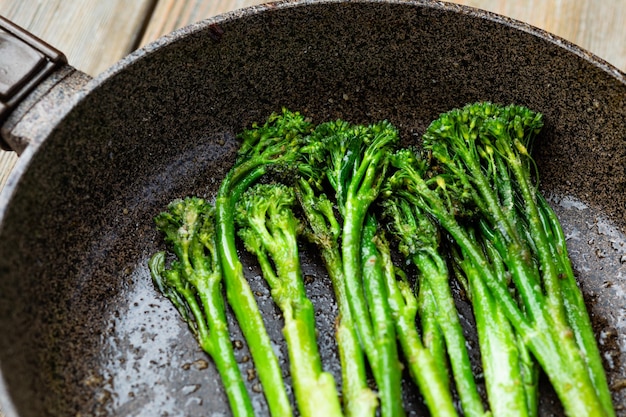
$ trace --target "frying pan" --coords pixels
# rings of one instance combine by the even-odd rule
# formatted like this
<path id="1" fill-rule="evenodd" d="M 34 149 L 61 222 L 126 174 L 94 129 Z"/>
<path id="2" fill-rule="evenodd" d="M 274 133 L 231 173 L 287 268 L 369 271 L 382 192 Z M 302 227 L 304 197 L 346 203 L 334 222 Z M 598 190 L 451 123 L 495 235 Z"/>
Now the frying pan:
<path id="1" fill-rule="evenodd" d="M 229 415 L 224 393 L 213 367 L 173 309 L 153 288 L 147 268 L 148 257 L 164 245 L 151 220 L 173 198 L 194 195 L 212 199 L 237 150 L 236 132 L 285 106 L 321 121 L 340 117 L 361 124 L 386 118 L 399 127 L 406 143 L 416 141 L 437 114 L 476 100 L 523 104 L 544 114 L 546 125 L 534 148 L 543 190 L 559 215 L 567 235 L 573 263 L 591 313 L 619 415 L 624 416 L 626 343 L 626 75 L 607 63 L 569 43 L 525 24 L 471 8 L 425 0 L 298 1 L 269 4 L 233 12 L 186 27 L 137 51 L 94 80 L 86 78 L 49 50 L 49 69 L 4 121 L 5 140 L 22 155 L 0 199 L 0 401 L 7 417 L 56 416 Z M 315 251 L 302 251 L 307 288 L 316 307 L 320 349 L 325 366 L 338 377 L 339 367 L 332 333 L 335 309 L 331 288 Z M 252 259 L 243 256 L 246 270 L 282 362 L 286 360 L 280 317 Z M 253 369 L 235 322 L 229 317 L 242 372 Z M 563 414 L 547 387 L 541 403 L 541 415 Z M 267 414 L 267 406 L 252 372 L 249 387 L 260 415 Z M 417 414 L 423 409 L 413 387 L 405 384 L 406 405 Z"/>

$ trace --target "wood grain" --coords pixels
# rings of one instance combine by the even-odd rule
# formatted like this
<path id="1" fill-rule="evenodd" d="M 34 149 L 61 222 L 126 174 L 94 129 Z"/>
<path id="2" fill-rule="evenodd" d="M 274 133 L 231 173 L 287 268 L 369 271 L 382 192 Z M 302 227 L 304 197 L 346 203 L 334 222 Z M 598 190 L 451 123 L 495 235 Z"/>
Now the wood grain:
<path id="1" fill-rule="evenodd" d="M 6 17 L 62 51 L 67 55 L 71 65 L 88 74 L 95 75 L 104 70 L 133 50 L 142 34 L 142 29 L 154 6 L 154 0 L 22 0 L 0 0 L 0 15 Z"/>
<path id="2" fill-rule="evenodd" d="M 159 0 L 142 39 L 141 44 L 145 44 L 186 25 L 226 12 L 250 6 L 261 4 L 265 0 L 213 0 L 209 1 L 195 0 Z"/>

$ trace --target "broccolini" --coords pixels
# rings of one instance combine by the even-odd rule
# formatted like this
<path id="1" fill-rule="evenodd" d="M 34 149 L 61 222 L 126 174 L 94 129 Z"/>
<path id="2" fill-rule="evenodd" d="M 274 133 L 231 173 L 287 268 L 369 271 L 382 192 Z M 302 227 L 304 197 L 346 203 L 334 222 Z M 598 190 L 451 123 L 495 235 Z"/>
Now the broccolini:
<path id="1" fill-rule="evenodd" d="M 228 328 L 222 291 L 222 273 L 215 243 L 214 207 L 202 199 L 195 197 L 191 197 L 181 200 L 175 200 L 168 205 L 168 210 L 159 214 L 155 219 L 158 228 L 164 235 L 169 248 L 177 257 L 167 269 L 165 252 L 158 252 L 151 257 L 150 264 L 151 274 L 156 287 L 171 301 L 196 337 L 200 346 L 212 358 L 221 377 L 234 416 L 254 416 L 254 411 L 235 358 Z"/>
<path id="2" fill-rule="evenodd" d="M 299 143 L 302 136 L 310 131 L 311 125 L 298 113 L 286 111 L 270 116 L 264 125 L 254 125 L 240 134 L 241 144 L 235 163 L 223 180 L 218 190 L 215 203 L 216 211 L 216 229 L 218 253 L 223 272 L 227 299 L 241 328 L 248 345 L 272 415 L 277 416 L 292 416 L 292 411 L 284 383 L 281 369 L 274 351 L 255 298 L 243 273 L 243 266 L 237 253 L 234 217 L 235 205 L 245 190 L 261 178 L 273 165 L 281 164 L 290 165 L 298 156 Z"/>
<path id="3" fill-rule="evenodd" d="M 257 184 L 245 191 L 236 203 L 235 220 L 239 227 L 238 232 L 247 250 L 255 255 L 259 261 L 264 279 L 268 282 L 273 299 L 280 309 L 284 320 L 283 331 L 287 345 L 295 396 L 301 416 L 306 417 L 320 416 L 337 417 L 342 415 L 341 408 L 333 376 L 329 373 L 323 371 L 316 340 L 315 316 L 313 305 L 306 294 L 300 266 L 297 239 L 299 224 L 292 210 L 296 200 L 293 188 L 280 184 Z"/>

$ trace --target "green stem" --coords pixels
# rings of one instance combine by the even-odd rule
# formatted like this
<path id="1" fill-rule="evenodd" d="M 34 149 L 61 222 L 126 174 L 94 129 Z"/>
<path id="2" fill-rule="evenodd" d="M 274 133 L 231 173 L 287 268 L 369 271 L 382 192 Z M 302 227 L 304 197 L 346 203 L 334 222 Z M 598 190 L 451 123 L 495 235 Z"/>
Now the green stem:
<path id="1" fill-rule="evenodd" d="M 363 353 L 348 302 L 346 293 L 341 260 L 338 251 L 322 250 L 322 256 L 333 285 L 339 312 L 336 334 L 342 372 L 342 396 L 345 415 L 349 417 L 374 417 L 378 404 L 377 395 L 367 386 L 367 373 Z"/>
<path id="2" fill-rule="evenodd" d="M 520 209 L 526 219 L 531 238 L 535 248 L 535 253 L 540 264 L 542 282 L 545 290 L 552 318 L 564 328 L 568 326 L 565 314 L 565 309 L 563 301 L 563 296 L 560 289 L 559 279 L 555 261 L 550 248 L 550 244 L 541 220 L 536 203 L 537 195 L 534 187 L 530 182 L 530 175 L 524 168 L 521 161 L 509 147 L 508 164 L 514 174 L 515 182 L 521 196 Z"/>
<path id="3" fill-rule="evenodd" d="M 275 354 L 261 314 L 251 289 L 244 275 L 243 267 L 238 257 L 235 241 L 234 218 L 234 206 L 229 181 L 224 181 L 218 193 L 215 205 L 216 211 L 216 222 L 217 246 L 223 272 L 227 298 L 247 342 L 261 383 L 263 387 L 271 414 L 275 417 L 292 415 L 291 405 L 284 386 L 281 367 Z"/>
<path id="4" fill-rule="evenodd" d="M 549 377 L 566 409 L 570 416 L 603 416 L 602 408 L 595 392 L 589 390 L 591 384 L 588 376 L 582 373 L 580 367 L 580 358 L 576 358 L 576 349 L 563 333 L 554 328 L 554 323 L 546 313 L 538 310 L 537 319 L 531 326 L 520 310 L 504 282 L 496 278 L 493 273 L 489 272 L 488 263 L 483 253 L 478 250 L 475 244 L 456 221 L 454 217 L 443 209 L 443 205 L 433 192 L 423 185 L 418 183 L 419 194 L 425 200 L 417 201 L 422 208 L 438 219 L 441 225 L 450 235 L 478 269 L 482 271 L 482 278 L 492 294 L 501 306 L 507 317 L 536 357 Z M 572 385 L 572 380 L 577 383 Z"/>
<path id="5" fill-rule="evenodd" d="M 305 179 L 300 179 L 296 188 L 301 205 L 311 230 L 307 235 L 308 239 L 320 249 L 322 258 L 332 284 L 338 309 L 336 336 L 341 366 L 342 382 L 342 399 L 344 412 L 347 417 L 371 417 L 375 415 L 378 404 L 377 396 L 369 387 L 367 383 L 367 373 L 364 355 L 358 336 L 355 323 L 352 317 L 343 272 L 343 265 L 339 249 L 338 236 L 341 230 L 334 213 L 332 202 L 323 195 L 316 196 L 310 184 Z"/>
<path id="6" fill-rule="evenodd" d="M 323 371 L 317 343 L 315 316 L 313 304 L 307 296 L 301 270 L 297 240 L 297 222 L 290 208 L 279 208 L 273 207 L 260 213 L 248 212 L 246 229 L 249 233 L 245 235 L 244 241 L 248 250 L 256 255 L 262 270 L 263 276 L 270 287 L 273 300 L 282 312 L 284 323 L 283 331 L 289 355 L 289 366 L 293 383 L 295 397 L 301 417 L 327 416 L 332 417 L 341 417 L 342 413 L 334 378 L 330 373 Z M 276 194 L 263 195 L 265 200 Z M 270 188 L 275 191 L 280 188 Z"/>
<path id="7" fill-rule="evenodd" d="M 437 309 L 437 322 L 445 340 L 450 364 L 465 416 L 484 416 L 484 411 L 481 399 L 477 389 L 467 348 L 466 339 L 463 333 L 455 303 L 450 290 L 448 271 L 443 260 L 436 255 L 421 251 L 413 256 L 413 261 L 428 284 L 434 298 Z"/>
<path id="8" fill-rule="evenodd" d="M 187 280 L 191 285 L 183 285 L 179 275 L 175 285 L 177 293 L 183 297 L 193 316 L 193 323 L 189 322 L 191 317 L 183 315 L 194 332 L 201 348 L 211 357 L 215 364 L 228 398 L 230 409 L 235 417 L 254 417 L 254 411 L 244 382 L 235 357 L 226 318 L 221 291 L 221 277 L 219 272 L 215 274 L 205 274 L 197 279 L 192 278 Z M 164 252 L 159 252 L 150 259 L 149 265 L 153 280 L 165 280 L 165 274 L 179 274 L 179 271 L 165 271 L 165 256 Z M 191 290 L 193 285 L 197 291 Z"/>
<path id="9" fill-rule="evenodd" d="M 422 273 L 418 277 L 419 283 L 417 290 L 417 307 L 422 333 L 422 338 L 424 346 L 428 349 L 439 371 L 446 382 L 447 387 L 449 383 L 448 361 L 445 341 L 442 332 L 438 323 L 438 316 L 437 307 L 429 284 Z"/>
<path id="10" fill-rule="evenodd" d="M 316 338 L 313 306 L 309 300 L 302 300 L 299 304 L 292 303 L 292 307 L 283 308 L 283 315 L 285 319 L 285 325 L 283 330 L 288 347 L 291 373 L 293 381 L 296 400 L 301 417 L 325 416 L 342 416 L 341 406 L 338 397 L 334 378 L 330 373 L 322 371 L 322 365 L 316 345 Z"/>
<path id="11" fill-rule="evenodd" d="M 366 220 L 363 230 L 363 237 L 361 246 L 363 271 L 363 284 L 371 319 L 376 355 L 370 361 L 379 392 L 382 416 L 405 416 L 402 401 L 401 382 L 402 378 L 400 361 L 398 357 L 395 327 L 391 310 L 389 306 L 383 267 L 374 238 L 375 238 L 378 225 L 375 217 L 370 215 Z"/>
<path id="12" fill-rule="evenodd" d="M 233 416 L 237 417 L 254 416 L 254 411 L 235 357 L 226 318 L 220 280 L 212 280 L 207 283 L 207 287 L 199 291 L 200 297 L 210 331 L 209 337 L 210 343 L 204 350 L 210 353 L 216 364 L 218 371 L 223 382 Z"/>
<path id="13" fill-rule="evenodd" d="M 516 340 L 518 348 L 520 365 L 520 372 L 524 389 L 529 417 L 538 417 L 539 397 L 539 380 L 540 370 L 536 362 L 536 361 L 520 336 L 516 332 Z"/>
<path id="14" fill-rule="evenodd" d="M 426 347 L 420 338 L 415 324 L 418 307 L 418 302 L 406 279 L 398 280 L 388 247 L 384 239 L 378 238 L 377 245 L 384 268 L 389 307 L 392 313 L 398 339 L 408 365 L 410 374 L 422 394 L 432 416 L 437 417 L 454 417 L 458 415 L 452 399 L 445 366 L 438 362 L 433 352 Z M 439 344 L 437 356 L 445 355 L 445 346 Z"/>
<path id="15" fill-rule="evenodd" d="M 565 236 L 555 213 L 543 197 L 539 196 L 538 200 L 539 210 L 550 243 L 551 253 L 558 263 L 561 291 L 565 301 L 565 314 L 589 369 L 590 375 L 599 397 L 608 416 L 615 416 L 613 407 L 611 393 L 607 380 L 601 356 L 591 322 L 584 299 L 576 280 L 568 253 Z"/>
<path id="16" fill-rule="evenodd" d="M 516 354 L 518 357 L 521 382 L 527 405 L 526 409 L 529 417 L 537 417 L 538 413 L 538 404 L 539 394 L 538 390 L 539 368 L 531 353 L 518 333 L 514 329 L 509 330 L 514 333 L 515 342 L 517 346 Z M 506 267 L 492 241 L 487 239 L 481 239 L 487 255 L 491 261 L 496 275 L 504 280 L 507 278 Z M 499 306 L 495 304 L 496 309 L 501 310 Z"/>
<path id="17" fill-rule="evenodd" d="M 342 249 L 341 247 L 346 292 L 353 320 L 355 321 L 358 335 L 364 351 L 371 363 L 376 363 L 376 351 L 371 320 L 362 284 L 361 253 L 361 236 L 364 217 L 359 207 L 355 207 L 349 200 L 346 204 L 344 212 L 344 221 L 342 233 Z"/>
<path id="18" fill-rule="evenodd" d="M 457 258 L 456 261 L 460 266 L 466 276 L 469 287 L 467 292 L 470 297 L 474 312 L 485 381 L 491 413 L 495 417 L 529 417 L 525 386 L 522 379 L 516 336 L 501 308 L 497 304 L 482 280 L 477 269 L 472 266 L 470 262 L 465 262 Z"/>

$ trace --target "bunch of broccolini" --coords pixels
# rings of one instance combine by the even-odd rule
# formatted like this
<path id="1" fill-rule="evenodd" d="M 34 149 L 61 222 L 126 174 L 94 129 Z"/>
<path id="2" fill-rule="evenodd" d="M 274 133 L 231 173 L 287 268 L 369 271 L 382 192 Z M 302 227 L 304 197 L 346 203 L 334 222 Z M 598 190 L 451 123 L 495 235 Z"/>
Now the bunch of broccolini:
<path id="1" fill-rule="evenodd" d="M 404 416 L 402 377 L 409 376 L 432 416 L 538 416 L 539 373 L 545 373 L 569 417 L 615 416 L 603 366 L 584 301 L 574 276 L 558 218 L 538 190 L 537 169 L 528 151 L 543 125 L 542 115 L 521 106 L 480 102 L 449 111 L 433 121 L 424 134 L 421 146 L 401 147 L 399 131 L 387 120 L 363 126 L 337 120 L 314 125 L 298 113 L 286 110 L 243 132 L 237 160 L 218 190 L 214 205 L 194 196 L 175 201 L 154 219 L 175 259 L 168 264 L 164 251 L 154 255 L 149 264 L 156 288 L 173 303 L 213 361 L 221 377 L 235 416 L 255 414 L 233 355 L 226 322 L 225 301 L 231 307 L 248 344 L 272 416 L 294 416 L 294 404 L 301 416 Z M 331 280 L 338 309 L 335 332 L 342 375 L 326 372 L 318 351 L 315 306 L 307 296 L 299 258 L 301 245 L 313 245 Z M 255 298 L 245 278 L 237 250 L 239 244 L 255 256 L 276 305 L 281 311 L 295 402 L 291 404 L 278 362 Z M 459 285 L 472 309 L 481 363 L 473 363 L 452 287 Z"/>

